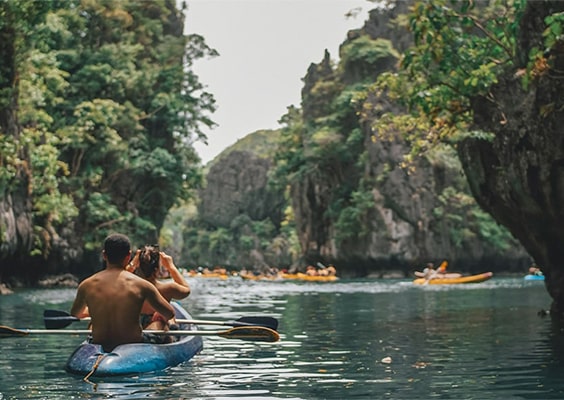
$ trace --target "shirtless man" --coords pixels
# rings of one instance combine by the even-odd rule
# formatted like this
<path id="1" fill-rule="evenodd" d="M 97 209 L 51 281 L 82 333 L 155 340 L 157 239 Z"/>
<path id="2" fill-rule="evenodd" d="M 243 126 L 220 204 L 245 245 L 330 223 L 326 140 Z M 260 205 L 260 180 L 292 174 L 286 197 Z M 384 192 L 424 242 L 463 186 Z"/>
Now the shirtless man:
<path id="1" fill-rule="evenodd" d="M 142 329 L 139 322 L 140 313 L 145 301 L 166 318 L 171 320 L 174 316 L 174 310 L 167 300 L 161 295 L 152 283 L 125 270 L 131 256 L 130 242 L 126 235 L 112 234 L 105 239 L 104 243 L 103 258 L 106 264 L 106 268 L 81 282 L 71 309 L 71 314 L 79 318 L 85 315 L 87 309 L 92 321 L 92 343 L 101 344 L 104 350 L 108 352 L 121 344 L 143 342 Z"/>

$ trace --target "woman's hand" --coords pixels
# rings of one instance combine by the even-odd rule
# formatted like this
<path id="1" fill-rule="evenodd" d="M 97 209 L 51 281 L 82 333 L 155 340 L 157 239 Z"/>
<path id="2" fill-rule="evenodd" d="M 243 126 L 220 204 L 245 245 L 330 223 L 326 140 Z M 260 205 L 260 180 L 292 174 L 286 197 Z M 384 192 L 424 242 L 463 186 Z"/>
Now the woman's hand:
<path id="1" fill-rule="evenodd" d="M 172 257 L 163 252 L 160 252 L 160 262 L 163 267 L 166 268 L 174 282 L 180 285 L 180 290 L 174 298 L 181 299 L 189 295 L 190 289 L 188 284 L 181 273 L 174 264 Z"/>
<path id="2" fill-rule="evenodd" d="M 174 266 L 173 258 L 165 253 L 163 252 L 159 252 L 160 258 L 160 264 L 164 267 L 165 267 L 170 273 L 171 269 L 176 269 L 175 264 Z"/>
<path id="3" fill-rule="evenodd" d="M 140 261 L 139 259 L 141 251 L 142 250 L 138 249 L 135 254 L 134 256 L 128 264 L 126 268 L 127 271 L 132 272 L 133 272 L 139 267 Z"/>

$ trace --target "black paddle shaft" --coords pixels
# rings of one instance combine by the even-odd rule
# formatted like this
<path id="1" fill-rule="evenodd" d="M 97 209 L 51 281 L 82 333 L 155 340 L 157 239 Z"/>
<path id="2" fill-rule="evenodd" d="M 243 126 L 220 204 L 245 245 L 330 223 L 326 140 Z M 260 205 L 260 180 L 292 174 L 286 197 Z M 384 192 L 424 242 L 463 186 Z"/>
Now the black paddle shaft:
<path id="1" fill-rule="evenodd" d="M 183 323 L 205 324 L 214 325 L 219 325 L 237 327 L 260 326 L 272 329 L 273 330 L 277 330 L 278 326 L 278 321 L 276 318 L 265 316 L 245 316 L 236 320 L 227 322 L 219 321 L 213 321 L 183 320 L 179 319 L 178 322 Z M 69 326 L 71 323 L 81 321 L 81 319 L 75 317 L 64 311 L 56 310 L 44 310 L 44 321 L 46 329 L 60 329 Z"/>

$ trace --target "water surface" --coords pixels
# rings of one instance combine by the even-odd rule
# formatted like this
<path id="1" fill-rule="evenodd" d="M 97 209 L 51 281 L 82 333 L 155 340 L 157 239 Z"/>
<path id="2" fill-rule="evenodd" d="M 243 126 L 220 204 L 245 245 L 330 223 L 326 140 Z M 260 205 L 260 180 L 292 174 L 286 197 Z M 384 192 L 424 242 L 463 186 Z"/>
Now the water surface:
<path id="1" fill-rule="evenodd" d="M 93 385 L 64 371 L 65 360 L 83 338 L 76 336 L 35 336 L 0 339 L 0 399 L 380 399 L 564 399 L 564 334 L 547 319 L 537 315 L 538 311 L 549 307 L 550 301 L 543 283 L 495 277 L 489 281 L 478 284 L 445 286 L 441 285 L 414 286 L 409 280 L 343 280 L 333 283 L 264 282 L 196 278 L 190 279 L 193 295 L 181 302 L 197 319 L 231 320 L 247 315 L 267 315 L 279 318 L 281 341 L 276 343 L 261 343 L 206 336 L 203 351 L 188 362 L 162 372 L 115 378 L 92 378 Z M 43 328 L 42 313 L 47 308 L 69 310 L 75 290 L 22 290 L 13 295 L 0 297 L 0 324 L 22 328 Z M 71 328 L 85 328 L 81 323 L 75 323 Z"/>

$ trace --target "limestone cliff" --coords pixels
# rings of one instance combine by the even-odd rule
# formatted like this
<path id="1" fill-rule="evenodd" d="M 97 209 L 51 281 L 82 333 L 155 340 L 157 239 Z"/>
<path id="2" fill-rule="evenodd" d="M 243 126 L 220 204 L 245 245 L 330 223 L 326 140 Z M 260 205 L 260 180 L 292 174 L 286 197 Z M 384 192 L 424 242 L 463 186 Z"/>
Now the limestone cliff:
<path id="1" fill-rule="evenodd" d="M 232 221 L 241 214 L 246 214 L 253 220 L 269 219 L 278 226 L 282 218 L 282 206 L 284 202 L 283 197 L 280 193 L 272 191 L 268 188 L 268 173 L 272 163 L 269 159 L 260 157 L 251 151 L 233 151 L 223 156 L 212 165 L 206 176 L 206 188 L 200 191 L 200 200 L 198 210 L 200 219 L 210 225 L 217 227 L 229 227 Z"/>
<path id="2" fill-rule="evenodd" d="M 17 67 L 19 54 L 14 44 L 18 38 L 18 32 L 10 24 L 10 19 L 14 17 L 11 11 L 6 13 L 4 9 L 3 18 L 8 22 L 0 24 L 0 35 L 2 39 L 0 43 L 0 135 L 4 149 L 0 156 L 0 168 L 2 172 L 0 179 L 0 282 L 16 268 L 16 263 L 25 259 L 32 246 L 33 235 L 32 212 L 32 206 L 29 194 L 31 185 L 30 160 L 29 152 L 20 147 L 14 145 L 12 152 L 9 151 L 11 143 L 17 143 L 21 138 L 22 127 L 18 120 L 18 84 L 19 76 Z M 9 157 L 5 157 L 3 153 L 8 153 Z"/>
<path id="3" fill-rule="evenodd" d="M 476 206 L 455 154 L 444 149 L 428 154 L 407 167 L 403 166 L 405 155 L 409 153 L 410 143 L 399 137 L 382 136 L 372 130 L 372 122 L 388 111 L 404 112 L 384 97 L 368 101 L 374 108 L 366 110 L 360 106 L 344 115 L 344 107 L 352 103 L 343 102 L 341 107 L 334 107 L 351 88 L 374 81 L 381 73 L 395 68 L 397 57 L 389 42 L 403 50 L 409 43 L 408 34 L 389 27 L 389 21 L 405 10 L 406 3 L 401 2 L 395 10 L 371 12 L 370 18 L 362 29 L 350 32 L 341 47 L 341 60 L 338 68 L 332 68 L 329 54 L 318 64 L 311 64 L 304 79 L 302 100 L 304 133 L 303 145 L 307 169 L 291 186 L 291 199 L 296 219 L 296 224 L 305 264 L 321 260 L 339 265 L 343 273 L 364 274 L 395 267 L 407 271 L 414 266 L 429 261 L 447 259 L 459 269 L 470 272 L 496 269 L 523 271 L 530 259 L 519 243 L 502 227 L 497 225 Z M 332 157 L 328 146 L 319 143 L 320 132 L 329 131 L 343 143 L 352 143 L 359 130 L 363 133 L 362 145 L 345 148 L 358 154 L 353 159 L 342 156 L 343 148 Z M 325 159 L 308 156 L 324 146 Z"/>
<path id="4" fill-rule="evenodd" d="M 199 193 L 198 216 L 190 222 L 194 228 L 187 233 L 185 243 L 190 243 L 185 259 L 191 264 L 214 266 L 218 264 L 229 267 L 265 270 L 272 266 L 291 264 L 290 244 L 279 234 L 286 204 L 283 191 L 269 185 L 269 177 L 272 167 L 272 154 L 276 149 L 278 132 L 265 130 L 252 133 L 227 149 L 211 162 L 206 178 L 206 185 Z"/>
<path id="5" fill-rule="evenodd" d="M 562 96 L 564 88 L 564 47 L 560 40 L 548 54 L 550 68 L 546 68 L 531 85 L 530 90 L 524 90 L 518 75 L 519 69 L 526 67 L 527 57 L 531 48 L 536 47 L 543 48 L 543 36 L 546 15 L 564 11 L 564 3 L 557 1 L 529 1 L 521 22 L 515 62 L 516 68 L 507 72 L 493 89 L 491 96 L 494 102 L 481 98 L 476 98 L 473 103 L 475 128 L 496 134 L 492 141 L 469 139 L 460 147 L 460 155 L 474 195 L 479 203 L 509 229 L 523 244 L 541 267 L 546 276 L 546 287 L 554 300 L 552 312 L 564 318 L 564 229 L 564 137 L 562 130 L 564 119 L 564 100 Z"/>

